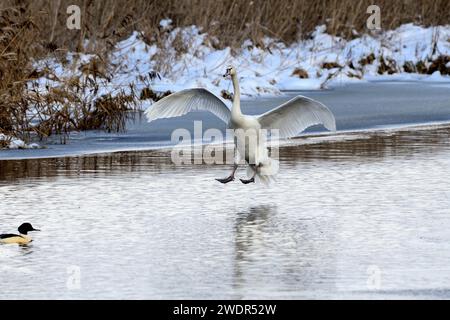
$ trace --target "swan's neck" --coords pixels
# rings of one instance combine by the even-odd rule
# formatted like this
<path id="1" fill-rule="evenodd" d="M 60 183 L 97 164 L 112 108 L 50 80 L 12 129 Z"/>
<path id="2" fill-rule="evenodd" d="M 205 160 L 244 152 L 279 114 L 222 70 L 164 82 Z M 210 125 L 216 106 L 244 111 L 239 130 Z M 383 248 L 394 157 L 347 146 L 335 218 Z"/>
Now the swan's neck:
<path id="1" fill-rule="evenodd" d="M 240 105 L 240 90 L 238 81 L 237 76 L 235 73 L 233 76 L 232 74 L 232 79 L 234 91 L 234 95 L 231 113 L 233 118 L 237 118 L 242 117 L 242 115 Z"/>

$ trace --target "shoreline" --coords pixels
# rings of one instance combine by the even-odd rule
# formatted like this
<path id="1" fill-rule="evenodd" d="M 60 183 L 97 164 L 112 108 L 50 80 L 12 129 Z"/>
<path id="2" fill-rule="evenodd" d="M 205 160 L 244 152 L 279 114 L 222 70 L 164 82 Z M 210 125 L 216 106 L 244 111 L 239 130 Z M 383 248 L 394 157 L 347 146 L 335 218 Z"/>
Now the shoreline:
<path id="1" fill-rule="evenodd" d="M 450 120 L 446 121 L 440 121 L 421 123 L 408 123 L 367 129 L 335 131 L 335 133 L 325 132 L 317 132 L 302 134 L 293 138 L 281 140 L 279 145 L 280 149 L 288 147 L 295 147 L 313 144 L 336 143 L 351 140 L 355 140 L 368 139 L 373 136 L 386 135 L 394 134 L 398 132 L 411 131 L 430 131 L 450 127 Z M 172 146 L 162 146 L 120 149 L 104 151 L 90 151 L 66 154 L 64 155 L 48 155 L 25 157 L 1 157 L 1 152 L 9 149 L 0 150 L 0 161 L 23 160 L 58 159 L 109 155 L 123 153 L 155 152 L 170 153 L 177 145 Z M 201 143 L 195 141 L 190 145 L 195 149 L 196 145 L 201 147 L 212 144 L 208 143 Z M 232 147 L 232 141 L 225 141 L 225 148 Z M 23 152 L 29 151 L 24 149 Z M 222 144 L 222 142 L 216 144 Z"/>

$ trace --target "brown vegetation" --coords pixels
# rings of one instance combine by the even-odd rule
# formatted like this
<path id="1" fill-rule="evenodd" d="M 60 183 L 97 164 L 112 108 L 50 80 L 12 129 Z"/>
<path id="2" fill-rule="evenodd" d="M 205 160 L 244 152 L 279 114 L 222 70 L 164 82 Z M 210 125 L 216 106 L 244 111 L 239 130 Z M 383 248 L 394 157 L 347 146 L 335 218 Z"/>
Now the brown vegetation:
<path id="1" fill-rule="evenodd" d="M 444 75 L 450 75 L 450 67 L 446 67 L 450 62 L 450 56 L 441 55 L 436 59 L 432 61 L 428 69 L 427 74 L 431 74 L 437 71 Z"/>
<path id="2" fill-rule="evenodd" d="M 435 60 L 425 61 L 419 61 L 415 64 L 410 61 L 405 62 L 403 66 L 403 70 L 408 73 L 414 73 L 416 72 L 422 74 L 432 74 L 438 70 L 442 75 L 450 75 L 450 68 L 448 65 L 450 62 L 450 56 L 440 55 Z"/>
<path id="3" fill-rule="evenodd" d="M 303 69 L 299 68 L 295 68 L 292 74 L 294 76 L 296 76 L 302 79 L 308 79 L 309 77 L 308 72 Z"/>
<path id="4" fill-rule="evenodd" d="M 378 73 L 379 74 L 381 75 L 386 73 L 391 75 L 392 74 L 397 73 L 397 66 L 395 61 L 391 59 L 381 56 L 379 60 Z"/>
<path id="5" fill-rule="evenodd" d="M 39 28 L 39 33 L 35 39 L 52 51 L 60 49 L 83 49 L 82 40 L 89 39 L 90 43 L 88 47 L 93 48 L 101 44 L 112 43 L 119 38 L 126 36 L 133 30 L 147 31 L 150 41 L 157 41 L 161 34 L 160 19 L 171 18 L 176 26 L 198 25 L 211 35 L 219 39 L 218 46 L 230 46 L 240 47 L 244 39 L 250 39 L 256 44 L 262 45 L 262 36 L 267 35 L 289 43 L 301 37 L 307 37 L 317 25 L 326 24 L 328 33 L 352 38 L 355 30 L 359 33 L 366 33 L 367 7 L 374 2 L 369 0 L 317 0 L 235 0 L 218 2 L 213 0 L 55 0 L 3 0 L 0 5 L 0 11 L 10 7 L 19 10 L 21 16 L 30 17 Z M 375 3 L 381 7 L 382 29 L 393 29 L 404 23 L 412 22 L 423 25 L 442 25 L 450 23 L 450 2 L 446 0 L 425 1 L 400 0 L 396 1 L 380 0 Z M 82 27 L 80 31 L 66 29 L 66 8 L 73 4 L 80 6 L 82 13 Z"/>
<path id="6" fill-rule="evenodd" d="M 228 100 L 232 101 L 233 99 L 233 93 L 230 92 L 226 90 L 222 90 L 221 93 L 221 97 L 227 100 Z"/>
<path id="7" fill-rule="evenodd" d="M 322 64 L 322 68 L 325 69 L 329 69 L 342 68 L 342 66 L 335 62 L 325 62 Z"/>
<path id="8" fill-rule="evenodd" d="M 362 58 L 359 62 L 360 65 L 363 66 L 370 64 L 372 64 L 375 59 L 375 55 L 372 53 L 366 57 Z"/>
<path id="9" fill-rule="evenodd" d="M 54 132 L 63 133 L 71 130 L 96 129 L 120 130 L 136 96 L 121 93 L 116 98 L 106 95 L 95 101 L 90 98 L 89 92 L 94 92 L 112 76 L 108 71 L 108 51 L 117 41 L 125 38 L 134 30 L 143 31 L 147 43 L 163 44 L 167 34 L 159 25 L 160 19 L 171 18 L 175 27 L 197 25 L 209 34 L 209 43 L 217 48 L 229 46 L 238 50 L 245 39 L 251 39 L 254 45 L 266 49 L 262 40 L 265 35 L 287 43 L 308 37 L 318 24 L 326 24 L 328 33 L 350 38 L 355 34 L 367 32 L 365 25 L 367 17 L 366 8 L 372 4 L 372 0 L 354 0 L 350 1 L 336 0 L 234 0 L 218 2 L 214 0 L 94 0 L 1 0 L 0 5 L 0 132 L 25 138 L 32 131 L 42 137 Z M 450 23 L 450 0 L 425 1 L 401 0 L 397 1 L 379 0 L 383 29 L 392 29 L 404 23 L 412 22 L 423 25 L 443 25 Z M 84 76 L 63 83 L 44 96 L 29 86 L 30 81 L 46 75 L 50 80 L 53 76 L 51 70 L 34 70 L 32 62 L 43 57 L 53 57 L 63 61 L 68 51 L 80 51 L 96 54 L 98 58 L 81 67 Z M 82 19 L 81 30 L 70 30 L 66 29 L 67 7 L 74 4 L 80 6 Z M 177 52 L 183 52 L 185 44 L 181 41 L 172 41 Z M 436 69 L 444 73 L 443 63 L 438 62 L 435 67 L 426 68 L 426 72 Z M 29 119 L 30 106 L 36 106 L 37 113 Z M 382 72 L 390 72 L 393 67 L 386 63 Z M 366 63 L 372 63 L 368 56 Z"/>

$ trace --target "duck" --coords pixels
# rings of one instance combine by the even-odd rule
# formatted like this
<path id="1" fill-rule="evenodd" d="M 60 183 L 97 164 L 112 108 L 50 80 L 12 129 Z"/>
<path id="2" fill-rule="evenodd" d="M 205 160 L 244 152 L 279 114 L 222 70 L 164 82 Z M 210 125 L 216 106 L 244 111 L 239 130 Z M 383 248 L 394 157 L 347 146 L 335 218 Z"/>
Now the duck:
<path id="1" fill-rule="evenodd" d="M 0 234 L 0 243 L 7 244 L 18 244 L 23 245 L 32 242 L 31 236 L 28 235 L 28 232 L 35 231 L 40 231 L 39 229 L 35 229 L 30 223 L 27 222 L 22 224 L 18 227 L 19 234 Z"/>
<path id="2" fill-rule="evenodd" d="M 249 166 L 247 172 L 247 179 L 239 179 L 243 184 L 253 183 L 257 180 L 266 184 L 273 179 L 274 175 L 278 172 L 278 160 L 269 157 L 266 139 L 262 129 L 269 130 L 278 130 L 278 138 L 289 138 L 294 137 L 300 132 L 311 126 L 321 124 L 330 131 L 336 131 L 336 122 L 333 113 L 323 104 L 310 98 L 299 95 L 267 112 L 256 116 L 246 115 L 241 112 L 240 99 L 240 90 L 237 69 L 231 65 L 226 68 L 223 77 L 232 81 L 234 92 L 231 111 L 222 100 L 209 91 L 203 88 L 186 89 L 169 95 L 155 103 L 145 111 L 147 121 L 151 122 L 158 119 L 178 117 L 194 111 L 209 111 L 227 124 L 228 128 L 235 131 L 235 156 L 234 162 L 231 173 L 227 178 L 215 179 L 223 184 L 234 181 L 240 158 L 243 157 Z M 252 146 L 245 140 L 252 138 L 257 143 Z"/>

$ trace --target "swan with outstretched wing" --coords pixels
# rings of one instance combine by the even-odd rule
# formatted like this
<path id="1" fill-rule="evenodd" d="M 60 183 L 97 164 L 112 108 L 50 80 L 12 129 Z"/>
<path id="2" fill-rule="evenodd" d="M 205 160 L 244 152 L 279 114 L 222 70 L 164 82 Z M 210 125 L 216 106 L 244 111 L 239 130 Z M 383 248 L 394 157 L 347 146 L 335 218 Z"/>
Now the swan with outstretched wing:
<path id="1" fill-rule="evenodd" d="M 145 113 L 149 122 L 157 119 L 177 117 L 193 111 L 209 111 L 228 124 L 228 127 L 241 134 L 235 134 L 235 147 L 249 165 L 249 179 L 240 179 L 242 183 L 246 184 L 255 182 L 255 177 L 264 182 L 269 182 L 278 170 L 278 161 L 269 157 L 265 136 L 260 134 L 261 129 L 273 130 L 278 129 L 280 138 L 291 138 L 311 126 L 321 124 L 330 131 L 336 131 L 335 119 L 332 113 L 326 106 L 319 102 L 303 96 L 297 96 L 276 108 L 258 116 L 250 116 L 242 114 L 240 104 L 240 91 L 236 69 L 231 66 L 226 69 L 225 77 L 231 77 L 234 90 L 234 96 L 231 110 L 217 97 L 206 89 L 198 88 L 183 90 L 165 97 L 151 106 Z M 238 157 L 234 163 L 232 172 L 229 177 L 217 180 L 222 183 L 227 183 L 233 181 L 238 167 Z M 256 143 L 252 144 L 247 142 L 253 138 Z"/>

